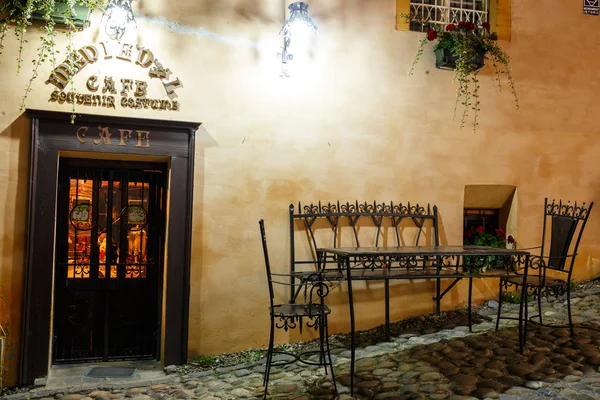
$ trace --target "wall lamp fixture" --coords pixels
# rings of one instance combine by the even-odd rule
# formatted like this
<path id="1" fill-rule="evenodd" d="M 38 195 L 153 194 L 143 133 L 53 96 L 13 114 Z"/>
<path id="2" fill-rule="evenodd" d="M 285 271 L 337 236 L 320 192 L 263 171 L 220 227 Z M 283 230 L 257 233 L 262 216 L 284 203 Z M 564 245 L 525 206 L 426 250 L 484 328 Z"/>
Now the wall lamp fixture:
<path id="1" fill-rule="evenodd" d="M 282 76 L 289 77 L 289 72 L 287 66 L 288 62 L 293 61 L 293 54 L 290 52 L 299 48 L 309 38 L 311 34 L 318 34 L 318 29 L 314 22 L 308 15 L 308 5 L 304 2 L 299 1 L 290 4 L 288 8 L 290 12 L 289 18 L 285 22 L 280 32 L 283 37 L 283 43 L 282 50 L 278 55 L 282 63 Z M 292 49 L 292 37 L 294 40 L 294 45 Z"/>
<path id="2" fill-rule="evenodd" d="M 132 8 L 132 0 L 109 0 L 109 1 L 103 16 L 105 27 L 105 31 L 110 38 L 117 41 L 121 39 L 128 27 L 133 26 L 135 27 L 135 20 Z"/>

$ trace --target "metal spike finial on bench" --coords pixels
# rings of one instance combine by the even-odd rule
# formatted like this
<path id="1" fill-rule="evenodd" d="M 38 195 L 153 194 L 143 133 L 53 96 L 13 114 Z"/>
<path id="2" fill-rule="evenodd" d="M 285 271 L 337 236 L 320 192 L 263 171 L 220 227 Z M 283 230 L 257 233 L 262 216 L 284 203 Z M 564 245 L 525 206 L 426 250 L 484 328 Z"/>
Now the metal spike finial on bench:
<path id="1" fill-rule="evenodd" d="M 339 207 L 340 212 L 343 213 L 351 213 L 355 211 L 355 209 L 356 209 L 354 204 L 349 204 L 351 203 L 347 202 L 344 204 L 342 203 Z"/>
<path id="2" fill-rule="evenodd" d="M 352 203 L 348 202 L 342 203 L 338 199 L 337 201 L 324 203 L 320 201 L 303 205 L 298 201 L 298 214 L 293 214 L 299 216 L 331 217 L 348 216 L 389 216 L 398 215 L 414 217 L 433 217 L 437 212 L 437 206 L 434 205 L 432 210 L 431 204 L 427 203 L 426 207 L 419 204 L 409 202 L 405 205 L 400 202 L 396 203 L 392 201 L 379 203 L 376 201 L 359 203 L 358 200 Z M 554 203 L 548 205 L 548 211 L 552 206 L 559 210 L 571 210 L 575 208 L 569 204 L 559 204 Z M 290 205 L 290 210 L 294 210 L 293 205 Z M 578 208 L 585 208 L 582 206 L 575 206 Z"/>
<path id="3" fill-rule="evenodd" d="M 308 204 L 310 205 L 305 205 L 302 207 L 300 202 L 299 201 L 298 211 L 301 215 L 302 213 L 307 214 L 319 214 L 320 212 L 319 206 L 312 203 Z"/>
<path id="4" fill-rule="evenodd" d="M 332 202 L 328 202 L 326 205 L 322 205 L 321 208 L 321 212 L 325 214 L 334 214 L 338 213 L 338 209 L 335 203 L 333 204 L 330 203 Z"/>
<path id="5" fill-rule="evenodd" d="M 357 212 L 362 213 L 370 213 L 370 206 L 365 200 L 364 204 L 362 203 L 361 202 L 359 205 L 357 201 Z"/>

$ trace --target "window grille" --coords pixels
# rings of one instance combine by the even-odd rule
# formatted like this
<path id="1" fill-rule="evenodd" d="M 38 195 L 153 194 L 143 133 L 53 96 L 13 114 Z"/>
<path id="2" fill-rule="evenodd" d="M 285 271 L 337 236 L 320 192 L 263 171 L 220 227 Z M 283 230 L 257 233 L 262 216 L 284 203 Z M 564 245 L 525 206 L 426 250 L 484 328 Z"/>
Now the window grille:
<path id="1" fill-rule="evenodd" d="M 464 241 L 465 243 L 467 238 L 466 236 L 468 231 L 475 231 L 480 226 L 484 227 L 484 233 L 496 234 L 496 229 L 500 228 L 499 217 L 499 209 L 472 209 L 464 209 Z"/>
<path id="2" fill-rule="evenodd" d="M 443 28 L 448 24 L 457 24 L 461 21 L 468 21 L 480 26 L 483 22 L 487 22 L 489 17 L 489 0 L 411 0 L 410 7 L 410 30 L 424 32 L 437 26 Z"/>

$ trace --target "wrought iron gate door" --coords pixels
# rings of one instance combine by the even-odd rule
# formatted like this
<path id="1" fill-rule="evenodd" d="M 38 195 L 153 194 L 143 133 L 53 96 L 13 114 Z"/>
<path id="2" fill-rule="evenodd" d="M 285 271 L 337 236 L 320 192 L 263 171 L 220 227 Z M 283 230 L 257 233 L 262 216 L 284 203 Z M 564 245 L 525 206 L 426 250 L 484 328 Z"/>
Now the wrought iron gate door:
<path id="1" fill-rule="evenodd" d="M 57 363 L 102 360 L 158 358 L 160 342 L 160 319 L 164 247 L 166 188 L 166 168 L 164 164 L 112 162 L 94 160 L 92 168 L 90 160 L 62 159 L 59 172 L 58 198 L 53 337 L 53 361 Z"/>

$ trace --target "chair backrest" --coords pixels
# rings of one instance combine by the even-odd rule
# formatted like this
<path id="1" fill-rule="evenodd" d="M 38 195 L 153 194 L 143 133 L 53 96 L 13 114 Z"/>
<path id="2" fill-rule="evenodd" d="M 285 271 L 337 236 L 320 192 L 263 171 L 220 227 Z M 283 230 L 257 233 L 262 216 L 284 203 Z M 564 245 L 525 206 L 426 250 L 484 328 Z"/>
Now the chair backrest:
<path id="1" fill-rule="evenodd" d="M 304 303 L 308 308 L 309 315 L 311 312 L 311 308 L 315 298 L 320 302 L 328 295 L 330 288 L 323 279 L 321 273 L 315 273 L 306 277 L 306 282 L 295 282 L 291 275 L 278 273 L 272 274 L 269 257 L 264 220 L 260 218 L 259 222 L 263 251 L 269 290 L 270 304 L 272 309 L 274 306 L 274 284 L 290 287 L 292 295 L 299 286 L 303 288 L 303 293 Z M 284 279 L 289 279 L 289 282 L 283 282 Z M 272 276 L 275 275 L 275 280 Z"/>
<path id="2" fill-rule="evenodd" d="M 269 258 L 267 243 L 265 226 L 264 224 L 264 220 L 260 218 L 259 222 L 262 244 L 267 276 L 268 282 L 270 301 L 271 307 L 273 307 L 274 294 L 272 277 Z"/>
<path id="3" fill-rule="evenodd" d="M 557 203 L 554 199 L 550 204 L 546 197 L 544 207 L 544 219 L 541 251 L 541 255 L 547 258 L 545 267 L 571 273 L 573 267 L 575 258 L 582 235 L 594 203 L 592 201 L 587 207 L 585 203 L 571 205 L 570 201 L 564 204 L 561 200 Z"/>

